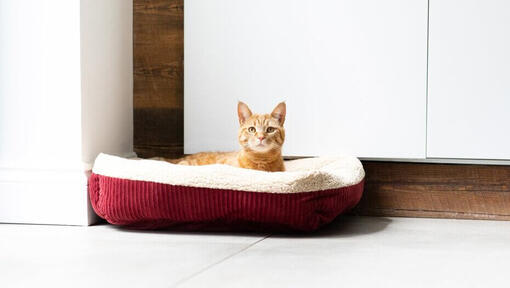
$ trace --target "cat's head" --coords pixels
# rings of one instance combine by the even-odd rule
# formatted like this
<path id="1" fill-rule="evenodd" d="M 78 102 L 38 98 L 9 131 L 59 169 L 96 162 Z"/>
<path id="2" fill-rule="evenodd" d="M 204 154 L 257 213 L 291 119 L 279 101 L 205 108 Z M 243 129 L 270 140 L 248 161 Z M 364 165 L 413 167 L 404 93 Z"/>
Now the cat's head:
<path id="1" fill-rule="evenodd" d="M 285 138 L 285 133 L 283 125 L 285 120 L 286 112 L 286 104 L 283 102 L 278 104 L 270 114 L 253 114 L 247 105 L 242 102 L 238 102 L 238 113 L 240 125 L 238 137 L 239 142 L 243 149 L 249 151 L 260 153 L 268 152 L 275 149 L 281 149 Z"/>

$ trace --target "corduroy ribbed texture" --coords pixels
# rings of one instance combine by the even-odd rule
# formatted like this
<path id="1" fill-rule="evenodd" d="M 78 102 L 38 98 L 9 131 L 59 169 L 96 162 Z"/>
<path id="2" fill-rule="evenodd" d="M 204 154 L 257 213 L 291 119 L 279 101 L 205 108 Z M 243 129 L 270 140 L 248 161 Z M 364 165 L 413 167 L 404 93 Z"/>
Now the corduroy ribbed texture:
<path id="1" fill-rule="evenodd" d="M 322 191 L 297 193 L 269 193 L 190 187 L 115 178 L 99 175 L 93 173 L 89 179 L 89 192 L 92 205 L 97 214 L 112 224 L 120 225 L 143 229 L 159 229 L 170 228 L 178 230 L 209 231 L 313 231 L 330 222 L 340 214 L 354 207 L 359 201 L 362 194 L 364 181 L 352 186 Z"/>

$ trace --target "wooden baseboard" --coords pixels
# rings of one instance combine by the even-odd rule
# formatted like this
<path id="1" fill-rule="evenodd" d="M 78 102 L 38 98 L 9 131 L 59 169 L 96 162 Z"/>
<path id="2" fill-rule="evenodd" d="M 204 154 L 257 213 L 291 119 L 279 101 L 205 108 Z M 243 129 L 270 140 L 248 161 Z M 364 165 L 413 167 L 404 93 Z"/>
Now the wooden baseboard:
<path id="1" fill-rule="evenodd" d="M 359 204 L 351 213 L 359 215 L 445 218 L 472 219 L 510 220 L 510 166 L 442 164 L 404 163 L 364 161 L 364 165 L 366 172 L 366 183 L 363 197 Z"/>
<path id="2" fill-rule="evenodd" d="M 439 211 L 422 211 L 418 210 L 396 209 L 384 209 L 380 208 L 374 209 L 358 207 L 349 213 L 352 215 L 366 216 L 387 217 L 402 217 L 425 218 L 433 218 L 456 219 L 486 220 L 501 220 L 510 221 L 510 215 L 498 215 L 486 213 L 457 212 Z"/>

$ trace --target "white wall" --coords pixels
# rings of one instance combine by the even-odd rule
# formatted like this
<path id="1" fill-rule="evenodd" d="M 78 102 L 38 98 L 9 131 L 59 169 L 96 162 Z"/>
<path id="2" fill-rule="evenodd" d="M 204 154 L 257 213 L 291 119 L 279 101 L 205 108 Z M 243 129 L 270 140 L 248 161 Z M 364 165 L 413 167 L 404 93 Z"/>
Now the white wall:
<path id="1" fill-rule="evenodd" d="M 82 150 L 83 162 L 91 164 L 99 152 L 121 155 L 131 154 L 133 150 L 133 58 L 132 1 L 120 0 L 81 0 L 81 41 L 82 111 Z"/>
<path id="2" fill-rule="evenodd" d="M 78 0 L 0 0 L 0 168 L 7 169 L 17 168 L 22 169 L 81 169 L 81 130 L 76 128 L 81 124 L 80 59 L 80 9 Z"/>
<path id="3" fill-rule="evenodd" d="M 115 0 L 0 0 L 0 222 L 70 224 L 90 224 L 92 214 L 88 205 L 86 186 L 86 170 L 100 151 L 122 155 L 132 154 L 132 1 Z"/>

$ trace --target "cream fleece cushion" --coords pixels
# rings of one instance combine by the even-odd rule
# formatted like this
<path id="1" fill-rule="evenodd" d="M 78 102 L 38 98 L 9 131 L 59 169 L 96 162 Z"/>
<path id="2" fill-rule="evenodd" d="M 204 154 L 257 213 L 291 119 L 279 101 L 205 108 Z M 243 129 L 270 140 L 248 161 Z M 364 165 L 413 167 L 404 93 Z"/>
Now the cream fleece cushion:
<path id="1" fill-rule="evenodd" d="M 146 181 L 173 185 L 208 188 L 235 190 L 255 192 L 284 193 L 294 193 L 333 189 L 354 185 L 362 181 L 365 175 L 361 162 L 356 157 L 328 157 L 310 158 L 285 161 L 286 172 L 267 172 L 240 168 L 219 164 L 200 166 L 188 166 L 172 164 L 164 161 L 139 159 L 127 159 L 101 153 L 94 162 L 93 173 L 105 176 L 124 179 Z"/>

